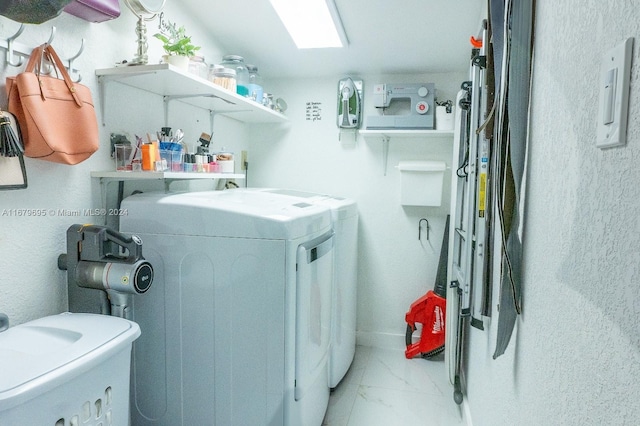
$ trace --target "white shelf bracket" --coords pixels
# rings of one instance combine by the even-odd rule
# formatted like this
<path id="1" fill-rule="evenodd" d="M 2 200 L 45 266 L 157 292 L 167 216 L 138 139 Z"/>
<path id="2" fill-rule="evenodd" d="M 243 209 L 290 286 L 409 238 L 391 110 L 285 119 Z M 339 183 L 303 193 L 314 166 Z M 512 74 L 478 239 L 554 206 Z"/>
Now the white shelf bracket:
<path id="1" fill-rule="evenodd" d="M 169 103 L 172 99 L 172 97 L 170 96 L 166 96 L 166 94 L 163 98 L 164 119 L 164 126 L 167 127 L 169 126 L 168 122 L 169 112 Z"/>
<path id="2" fill-rule="evenodd" d="M 386 135 L 382 135 L 382 150 L 383 171 L 384 176 L 388 175 L 387 174 L 387 165 L 388 161 L 389 145 L 390 137 Z"/>
<path id="3" fill-rule="evenodd" d="M 205 94 L 183 95 L 167 95 L 163 96 L 164 110 L 164 120 L 165 126 L 169 126 L 168 119 L 169 121 L 169 102 L 173 100 L 187 99 L 192 98 L 218 98 L 231 105 L 236 105 L 232 102 L 227 100 L 213 94 L 203 93 Z M 214 111 L 210 110 L 211 131 L 213 135 L 213 119 Z M 227 111 L 218 111 L 223 113 Z"/>
<path id="4" fill-rule="evenodd" d="M 98 87 L 99 93 L 100 111 L 102 126 L 105 127 L 106 125 L 105 117 L 106 99 L 105 81 L 105 77 L 99 75 L 98 80 Z"/>
<path id="5" fill-rule="evenodd" d="M 216 112 L 213 110 L 209 110 L 210 126 L 210 136 L 213 136 L 214 132 L 214 120 Z"/>

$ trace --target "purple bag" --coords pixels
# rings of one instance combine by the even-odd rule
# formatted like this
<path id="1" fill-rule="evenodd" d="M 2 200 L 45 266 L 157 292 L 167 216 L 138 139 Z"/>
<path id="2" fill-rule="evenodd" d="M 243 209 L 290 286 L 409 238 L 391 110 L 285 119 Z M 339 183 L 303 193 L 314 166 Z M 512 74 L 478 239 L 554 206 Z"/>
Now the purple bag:
<path id="1" fill-rule="evenodd" d="M 64 11 L 68 13 L 88 21 L 97 23 L 116 18 L 120 16 L 119 0 L 74 0 L 64 8 Z"/>

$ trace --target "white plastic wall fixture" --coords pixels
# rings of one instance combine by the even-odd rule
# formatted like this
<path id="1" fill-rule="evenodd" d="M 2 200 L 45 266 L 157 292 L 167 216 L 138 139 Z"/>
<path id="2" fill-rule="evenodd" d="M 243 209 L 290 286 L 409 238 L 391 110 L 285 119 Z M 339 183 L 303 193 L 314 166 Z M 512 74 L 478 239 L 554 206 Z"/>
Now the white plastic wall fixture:
<path id="1" fill-rule="evenodd" d="M 629 38 L 622 43 L 608 51 L 603 57 L 600 70 L 599 85 L 600 96 L 597 120 L 597 137 L 596 146 L 602 149 L 625 145 L 626 141 L 630 78 L 633 38 Z"/>
<path id="2" fill-rule="evenodd" d="M 396 167 L 401 171 L 401 205 L 408 206 L 441 206 L 442 194 L 443 178 L 446 167 L 445 162 L 435 161 L 401 161 Z"/>

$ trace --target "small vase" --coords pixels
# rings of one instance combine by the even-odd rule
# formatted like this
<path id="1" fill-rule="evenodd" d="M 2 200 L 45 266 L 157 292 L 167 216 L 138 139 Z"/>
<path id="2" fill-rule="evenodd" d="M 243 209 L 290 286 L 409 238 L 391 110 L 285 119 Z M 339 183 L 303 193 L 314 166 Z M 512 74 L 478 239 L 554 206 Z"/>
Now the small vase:
<path id="1" fill-rule="evenodd" d="M 181 69 L 186 71 L 188 70 L 189 60 L 189 56 L 171 55 L 167 56 L 165 55 L 164 59 L 166 63 L 168 63 Z"/>

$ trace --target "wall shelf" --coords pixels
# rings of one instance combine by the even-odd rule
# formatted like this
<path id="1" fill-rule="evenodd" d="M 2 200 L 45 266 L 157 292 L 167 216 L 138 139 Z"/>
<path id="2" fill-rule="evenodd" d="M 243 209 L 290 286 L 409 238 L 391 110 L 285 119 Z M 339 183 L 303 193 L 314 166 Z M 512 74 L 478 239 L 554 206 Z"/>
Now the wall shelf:
<path id="1" fill-rule="evenodd" d="M 137 172 L 100 171 L 99 171 L 91 171 L 91 178 L 104 178 L 108 180 L 118 181 L 137 180 L 178 180 L 215 179 L 245 179 L 245 174 L 226 173 L 207 173 L 185 172 L 153 172 L 149 171 Z"/>
<path id="2" fill-rule="evenodd" d="M 247 123 L 281 123 L 288 122 L 288 118 L 282 114 L 247 98 L 238 95 L 197 76 L 189 73 L 169 64 L 157 64 L 153 65 L 126 66 L 96 70 L 100 91 L 100 98 L 104 123 L 105 83 L 116 82 L 162 96 L 165 104 L 165 123 L 167 119 L 168 102 L 175 100 Z"/>
<path id="3" fill-rule="evenodd" d="M 227 173 L 184 172 L 157 172 L 147 171 L 137 172 L 99 171 L 92 171 L 89 175 L 93 178 L 99 178 L 103 189 L 103 193 L 106 197 L 106 185 L 112 182 L 116 182 L 148 180 L 164 180 L 165 190 L 169 191 L 171 183 L 175 181 L 182 180 L 245 180 L 245 174 Z"/>
<path id="4" fill-rule="evenodd" d="M 398 129 L 365 129 L 358 132 L 367 140 L 381 140 L 387 137 L 390 139 L 430 139 L 446 137 L 453 137 L 454 131 L 452 130 L 420 130 Z"/>
<path id="5" fill-rule="evenodd" d="M 381 141 L 383 145 L 383 173 L 386 177 L 389 147 L 389 143 L 391 139 L 410 139 L 429 140 L 447 138 L 453 142 L 454 130 L 421 130 L 399 129 L 365 129 L 358 132 L 368 141 Z"/>
<path id="6" fill-rule="evenodd" d="M 153 172 L 149 171 L 137 172 L 97 171 L 92 171 L 89 175 L 93 178 L 98 178 L 100 182 L 101 192 L 101 202 L 104 212 L 113 211 L 120 208 L 122 200 L 122 190 L 124 181 L 140 181 L 149 180 L 164 181 L 165 191 L 169 192 L 171 183 L 180 180 L 233 180 L 231 179 L 245 180 L 245 174 L 227 173 L 208 173 L 186 172 Z M 119 182 L 118 199 L 114 205 L 109 204 L 107 195 L 109 183 Z M 114 229 L 119 229 L 119 217 L 116 215 L 105 215 L 104 224 Z"/>

